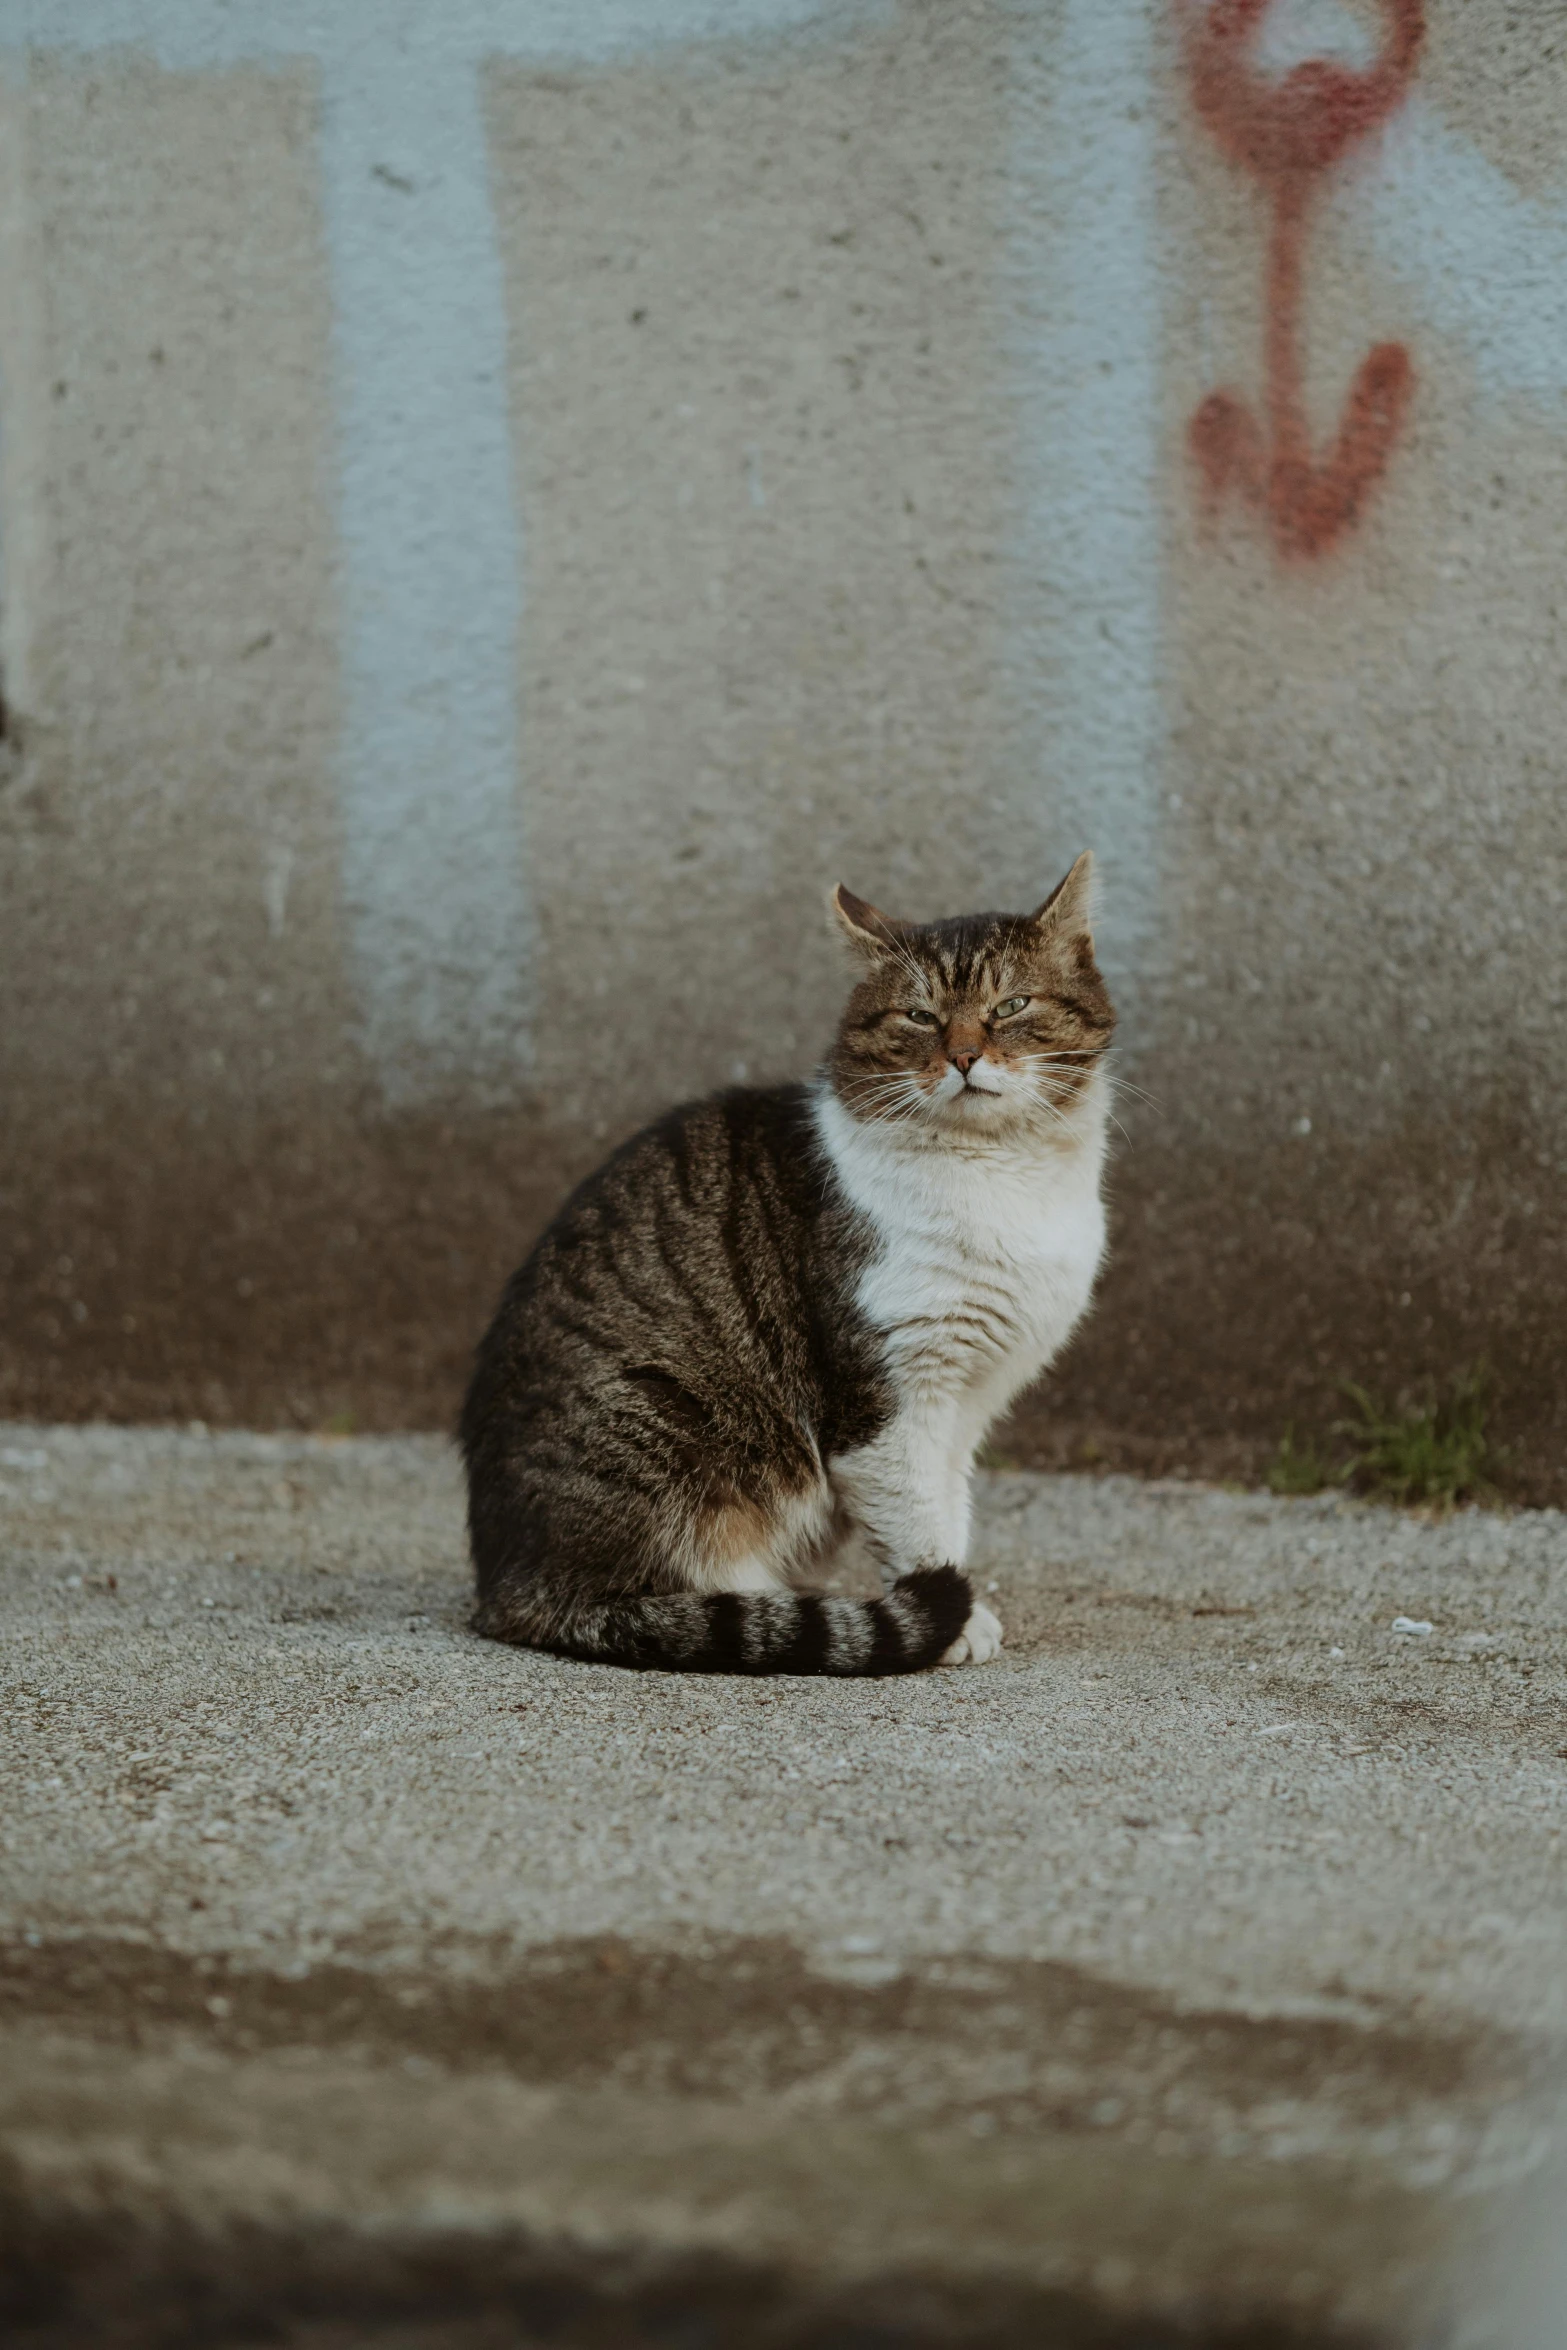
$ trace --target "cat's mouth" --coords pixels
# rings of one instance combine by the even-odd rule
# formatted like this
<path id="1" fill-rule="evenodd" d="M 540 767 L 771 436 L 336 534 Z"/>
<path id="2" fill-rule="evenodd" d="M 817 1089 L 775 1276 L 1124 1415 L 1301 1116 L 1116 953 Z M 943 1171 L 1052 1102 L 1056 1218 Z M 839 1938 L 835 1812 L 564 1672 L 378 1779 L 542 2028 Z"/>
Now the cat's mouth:
<path id="1" fill-rule="evenodd" d="M 1011 1090 L 1005 1074 L 990 1064 L 978 1061 L 966 1073 L 949 1064 L 931 1088 L 929 1098 L 931 1109 L 938 1118 L 955 1117 L 965 1124 L 986 1123 L 1010 1104 Z"/>
<path id="2" fill-rule="evenodd" d="M 1006 1087 L 997 1083 L 976 1083 L 972 1077 L 967 1077 L 949 1090 L 945 1088 L 936 1096 L 941 1107 L 957 1107 L 973 1115 L 980 1107 L 997 1107 L 1006 1099 Z"/>

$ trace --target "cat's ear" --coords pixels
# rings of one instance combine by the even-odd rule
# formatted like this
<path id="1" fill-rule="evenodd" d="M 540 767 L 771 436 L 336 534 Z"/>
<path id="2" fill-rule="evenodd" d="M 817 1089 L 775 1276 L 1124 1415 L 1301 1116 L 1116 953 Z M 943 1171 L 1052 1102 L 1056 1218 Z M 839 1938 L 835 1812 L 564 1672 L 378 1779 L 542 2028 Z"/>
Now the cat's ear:
<path id="1" fill-rule="evenodd" d="M 902 925 L 839 884 L 832 894 L 831 905 L 841 931 L 859 954 L 872 961 L 898 949 Z"/>
<path id="2" fill-rule="evenodd" d="M 1033 914 L 1032 921 L 1041 930 L 1057 938 L 1084 938 L 1092 945 L 1092 926 L 1097 896 L 1095 865 L 1092 853 L 1085 851 Z"/>

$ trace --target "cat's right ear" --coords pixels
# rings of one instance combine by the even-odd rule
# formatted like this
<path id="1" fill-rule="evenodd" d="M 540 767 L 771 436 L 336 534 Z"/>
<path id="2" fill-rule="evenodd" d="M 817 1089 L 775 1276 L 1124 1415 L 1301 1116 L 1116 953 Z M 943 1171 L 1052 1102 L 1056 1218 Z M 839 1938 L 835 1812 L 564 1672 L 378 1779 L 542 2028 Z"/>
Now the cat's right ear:
<path id="1" fill-rule="evenodd" d="M 840 929 L 857 953 L 869 960 L 875 960 L 898 950 L 900 925 L 839 883 L 832 895 L 832 908 Z"/>
<path id="2" fill-rule="evenodd" d="M 1095 863 L 1092 853 L 1085 851 L 1032 915 L 1031 920 L 1038 929 L 1050 928 L 1061 938 L 1082 937 L 1092 943 L 1092 924 L 1096 908 L 1097 887 Z"/>

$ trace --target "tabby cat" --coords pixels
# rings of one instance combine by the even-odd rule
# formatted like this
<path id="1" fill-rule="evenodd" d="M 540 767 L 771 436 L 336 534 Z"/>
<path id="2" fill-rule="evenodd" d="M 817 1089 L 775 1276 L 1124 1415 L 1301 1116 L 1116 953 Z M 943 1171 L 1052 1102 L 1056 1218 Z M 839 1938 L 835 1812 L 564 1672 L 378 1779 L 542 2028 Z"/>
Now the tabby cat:
<path id="1" fill-rule="evenodd" d="M 461 1421 L 480 1633 L 578 1658 L 692 1672 L 880 1675 L 994 1658 L 1003 1632 L 964 1577 L 973 1454 L 990 1423 L 1059 1349 L 1085 1309 L 1105 1242 L 1101 1199 L 1113 1016 L 1090 932 L 1091 859 L 1085 854 L 1033 915 L 982 914 L 919 924 L 891 919 L 840 887 L 833 908 L 860 965 L 828 1063 L 812 1083 L 724 1092 L 673 1111 L 628 1141 L 572 1196 L 508 1285 L 480 1351 Z M 838 1542 L 857 1533 L 881 1569 L 882 1598 L 821 1597 L 800 1587 Z"/>

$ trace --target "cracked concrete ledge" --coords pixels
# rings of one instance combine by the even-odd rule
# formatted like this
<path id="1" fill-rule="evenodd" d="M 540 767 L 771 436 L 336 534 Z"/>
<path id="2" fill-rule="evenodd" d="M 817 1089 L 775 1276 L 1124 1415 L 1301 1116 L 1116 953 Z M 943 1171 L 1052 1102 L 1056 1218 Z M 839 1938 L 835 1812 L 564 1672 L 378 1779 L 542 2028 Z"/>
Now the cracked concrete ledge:
<path id="1" fill-rule="evenodd" d="M 985 1479 L 977 1559 L 1010 1633 L 998 1666 L 894 1684 L 750 1683 L 628 1675 L 485 1647 L 467 1635 L 458 1479 L 441 1442 L 0 1428 L 7 1749 L 0 1851 L 0 2309 L 16 2343 L 488 2350 L 497 2344 L 1080 2345 L 1482 2345 L 1488 2333 L 1462 2292 L 1553 2142 L 1549 2089 L 1564 2022 L 1567 1518 L 1467 1513 L 1438 1526 L 1348 1503 L 1011 1473 Z"/>

